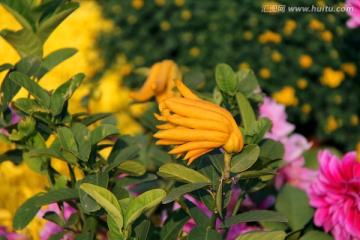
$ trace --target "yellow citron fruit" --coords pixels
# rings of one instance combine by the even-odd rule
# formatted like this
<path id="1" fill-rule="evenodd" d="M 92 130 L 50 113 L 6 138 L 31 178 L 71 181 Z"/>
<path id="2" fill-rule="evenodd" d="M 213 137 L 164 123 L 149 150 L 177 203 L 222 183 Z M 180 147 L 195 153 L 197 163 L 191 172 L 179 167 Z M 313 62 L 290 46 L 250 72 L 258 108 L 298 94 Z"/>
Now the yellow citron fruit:
<path id="1" fill-rule="evenodd" d="M 158 102 L 160 102 L 164 99 L 168 97 L 174 96 L 177 94 L 172 90 L 175 86 L 174 81 L 176 79 L 181 79 L 181 73 L 178 67 L 174 61 L 170 60 L 163 60 L 162 62 L 158 62 L 153 65 L 150 70 L 148 77 L 146 81 L 140 90 L 130 92 L 130 97 L 135 100 L 139 102 L 143 102 L 148 100 L 154 96 L 155 96 Z"/>
<path id="2" fill-rule="evenodd" d="M 179 157 L 185 153 L 184 160 L 189 160 L 188 165 L 192 163 L 195 159 L 208 152 L 216 148 L 223 147 L 227 153 L 236 153 L 242 150 L 244 143 L 242 134 L 231 114 L 226 109 L 214 104 L 203 100 L 199 98 L 179 80 L 175 80 L 175 84 L 182 97 L 171 97 L 166 99 L 159 103 L 160 115 L 155 114 L 157 119 L 166 123 L 161 125 L 157 125 L 157 129 L 161 129 L 153 136 L 161 140 L 156 141 L 158 145 L 177 145 L 168 153 L 175 154 Z"/>

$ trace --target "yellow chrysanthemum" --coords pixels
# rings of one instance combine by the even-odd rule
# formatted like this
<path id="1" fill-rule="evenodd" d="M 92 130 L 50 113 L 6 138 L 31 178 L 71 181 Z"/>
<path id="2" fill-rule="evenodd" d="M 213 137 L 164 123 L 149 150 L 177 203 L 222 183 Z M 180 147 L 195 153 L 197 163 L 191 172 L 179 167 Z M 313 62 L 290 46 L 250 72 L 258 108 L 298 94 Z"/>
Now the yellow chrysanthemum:
<path id="1" fill-rule="evenodd" d="M 250 65 L 246 62 L 243 62 L 239 64 L 239 69 L 242 70 L 250 69 Z"/>
<path id="2" fill-rule="evenodd" d="M 296 93 L 294 88 L 290 86 L 284 86 L 280 91 L 273 93 L 273 95 L 272 96 L 274 100 L 286 106 L 296 106 L 298 103 L 298 98 L 296 97 Z"/>
<path id="3" fill-rule="evenodd" d="M 350 62 L 349 63 L 345 63 L 341 64 L 341 68 L 344 72 L 352 77 L 355 77 L 357 74 L 357 68 L 355 64 Z"/>
<path id="4" fill-rule="evenodd" d="M 351 116 L 350 119 L 351 124 L 354 126 L 358 125 L 359 121 L 359 120 L 358 116 L 354 114 L 354 115 Z"/>
<path id="5" fill-rule="evenodd" d="M 297 80 L 297 85 L 299 89 L 303 90 L 307 88 L 308 84 L 307 80 L 303 78 L 301 78 Z"/>
<path id="6" fill-rule="evenodd" d="M 333 34 L 329 31 L 328 30 L 324 31 L 321 35 L 322 39 L 327 42 L 328 42 L 332 41 L 333 37 Z"/>
<path id="7" fill-rule="evenodd" d="M 250 31 L 245 31 L 243 34 L 243 38 L 248 41 L 252 40 L 253 38 L 253 33 Z"/>
<path id="8" fill-rule="evenodd" d="M 189 52 L 190 56 L 194 57 L 198 57 L 199 56 L 201 52 L 199 48 L 197 47 L 191 47 L 189 50 Z"/>
<path id="9" fill-rule="evenodd" d="M 144 5 L 144 1 L 142 0 L 133 0 L 132 3 L 132 7 L 136 9 L 141 9 Z"/>
<path id="10" fill-rule="evenodd" d="M 295 30 L 297 25 L 295 21 L 293 20 L 287 20 L 283 29 L 284 34 L 288 35 L 292 34 L 294 30 Z"/>
<path id="11" fill-rule="evenodd" d="M 181 17 L 183 20 L 188 21 L 190 18 L 191 20 L 192 15 L 190 11 L 188 10 L 183 10 L 181 13 Z"/>
<path id="12" fill-rule="evenodd" d="M 301 111 L 306 114 L 309 114 L 311 112 L 312 108 L 310 104 L 308 103 L 304 104 L 303 104 L 301 108 Z"/>
<path id="13" fill-rule="evenodd" d="M 273 43 L 280 44 L 282 39 L 280 35 L 271 31 L 266 31 L 258 37 L 259 42 L 263 44 L 268 43 Z"/>
<path id="14" fill-rule="evenodd" d="M 165 31 L 169 31 L 171 29 L 171 25 L 170 22 L 166 21 L 162 21 L 160 24 L 160 26 L 161 30 Z"/>
<path id="15" fill-rule="evenodd" d="M 325 28 L 324 24 L 317 19 L 311 19 L 309 23 L 309 27 L 313 30 L 324 30 Z"/>
<path id="16" fill-rule="evenodd" d="M 313 62 L 312 58 L 310 58 L 312 57 L 306 54 L 304 54 L 300 56 L 299 59 L 299 65 L 303 68 L 308 68 L 312 66 Z"/>
<path id="17" fill-rule="evenodd" d="M 282 59 L 282 55 L 277 51 L 273 51 L 271 55 L 272 60 L 276 63 L 279 63 Z"/>
<path id="18" fill-rule="evenodd" d="M 180 7 L 184 5 L 185 4 L 185 0 L 175 0 L 174 3 L 177 7 Z"/>
<path id="19" fill-rule="evenodd" d="M 242 135 L 235 121 L 232 116 L 227 110 L 209 102 L 200 99 L 194 94 L 179 80 L 175 80 L 176 87 L 180 92 L 183 97 L 174 97 L 168 98 L 159 104 L 161 116 L 155 114 L 158 120 L 166 122 L 165 124 L 157 125 L 157 129 L 161 129 L 153 136 L 161 140 L 156 141 L 158 145 L 177 145 L 168 153 L 175 154 L 179 157 L 185 153 L 184 160 L 188 160 L 188 166 L 197 158 L 215 148 L 222 147 L 228 153 L 235 153 L 241 151 L 244 144 Z"/>
<path id="20" fill-rule="evenodd" d="M 271 76 L 271 71 L 267 68 L 261 68 L 259 72 L 260 77 L 262 77 L 264 79 L 269 79 Z"/>
<path id="21" fill-rule="evenodd" d="M 326 133 L 330 133 L 334 131 L 339 127 L 339 123 L 338 122 L 334 117 L 335 116 L 328 116 L 327 118 L 327 122 L 325 127 L 325 131 Z"/>
<path id="22" fill-rule="evenodd" d="M 343 72 L 341 71 L 337 71 L 329 67 L 325 67 L 323 71 L 323 74 L 320 80 L 322 84 L 331 88 L 335 88 L 338 87 L 345 78 L 345 76 Z"/>

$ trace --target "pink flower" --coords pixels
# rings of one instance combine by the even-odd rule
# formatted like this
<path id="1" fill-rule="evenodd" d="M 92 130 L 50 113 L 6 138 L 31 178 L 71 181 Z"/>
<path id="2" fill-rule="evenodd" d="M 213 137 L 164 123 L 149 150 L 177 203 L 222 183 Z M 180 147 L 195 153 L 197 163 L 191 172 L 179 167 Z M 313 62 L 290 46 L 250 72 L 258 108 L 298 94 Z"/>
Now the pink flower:
<path id="1" fill-rule="evenodd" d="M 295 127 L 291 124 L 286 121 L 287 117 L 287 115 L 285 111 L 285 106 L 277 103 L 271 99 L 267 97 L 264 98 L 264 102 L 260 107 L 260 117 L 265 117 L 269 118 L 272 122 L 272 127 L 270 131 L 264 136 L 275 140 L 280 140 L 288 135 L 293 131 Z"/>
<path id="2" fill-rule="evenodd" d="M 0 237 L 5 237 L 5 239 L 12 240 L 29 240 L 30 238 L 22 234 L 15 232 L 8 232 L 7 228 L 4 226 L 0 226 Z"/>
<path id="3" fill-rule="evenodd" d="M 317 179 L 311 186 L 308 194 L 310 199 L 310 205 L 316 208 L 314 219 L 315 225 L 324 228 L 326 232 L 331 232 L 336 240 L 353 240 L 360 239 L 360 163 L 356 161 L 356 152 L 351 152 L 345 155 L 340 162 L 338 157 L 331 154 L 329 150 L 325 150 L 318 153 L 319 163 L 319 173 Z"/>
<path id="4" fill-rule="evenodd" d="M 347 22 L 347 26 L 350 28 L 355 28 L 360 27 L 360 1 L 358 0 L 347 0 L 345 4 L 346 9 L 347 7 L 347 12 L 350 17 L 351 17 Z"/>
<path id="5" fill-rule="evenodd" d="M 41 238 L 41 240 L 45 240 L 56 233 L 64 231 L 64 229 L 56 224 L 52 222 L 47 222 L 44 226 L 44 227 L 40 232 L 39 234 Z M 55 203 L 54 203 L 49 205 L 47 209 L 44 210 L 40 210 L 38 214 L 36 215 L 40 218 L 42 218 L 45 214 L 47 212 L 51 211 L 55 212 L 61 216 L 59 208 L 57 204 Z M 64 212 L 65 220 L 67 220 L 70 218 L 71 214 L 75 213 L 75 209 L 74 209 L 69 205 L 66 203 L 64 203 Z M 74 236 L 70 234 L 66 234 L 60 239 L 65 240 L 72 239 L 75 237 Z"/>

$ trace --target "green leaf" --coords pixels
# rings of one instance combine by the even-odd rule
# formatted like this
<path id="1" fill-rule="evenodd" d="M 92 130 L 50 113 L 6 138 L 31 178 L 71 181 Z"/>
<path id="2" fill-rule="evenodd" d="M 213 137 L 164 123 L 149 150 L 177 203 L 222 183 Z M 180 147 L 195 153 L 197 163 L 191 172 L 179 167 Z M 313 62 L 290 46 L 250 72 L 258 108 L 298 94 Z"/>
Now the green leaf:
<path id="1" fill-rule="evenodd" d="M 86 240 L 93 239 L 92 234 L 89 232 L 83 232 L 81 233 L 74 238 L 74 240 Z"/>
<path id="2" fill-rule="evenodd" d="M 40 79 L 48 72 L 56 66 L 67 59 L 74 55 L 77 51 L 76 49 L 72 48 L 62 48 L 51 53 L 44 58 L 41 64 L 41 66 L 40 70 L 36 73 L 36 77 L 39 79 Z"/>
<path id="3" fill-rule="evenodd" d="M 218 213 L 221 219 L 223 218 L 223 210 L 222 212 L 223 208 L 223 185 L 221 181 L 216 192 L 215 202 L 217 210 L 218 210 Z"/>
<path id="4" fill-rule="evenodd" d="M 71 126 L 71 130 L 74 136 L 75 140 L 76 141 L 80 159 L 86 162 L 88 161 L 92 148 L 92 146 L 90 140 L 90 136 L 91 134 L 88 128 L 84 125 L 80 123 L 74 122 Z"/>
<path id="5" fill-rule="evenodd" d="M 226 64 L 218 64 L 216 67 L 215 74 L 217 85 L 220 89 L 222 91 L 230 95 L 234 95 L 236 88 L 236 78 L 235 74 L 231 68 L 231 67 Z"/>
<path id="6" fill-rule="evenodd" d="M 23 159 L 22 156 L 22 151 L 16 149 L 14 150 L 10 150 L 5 152 L 1 154 L 0 155 L 0 163 L 7 160 L 11 161 L 16 164 L 21 163 Z M 0 140 L 2 140 L 1 137 Z"/>
<path id="7" fill-rule="evenodd" d="M 249 129 L 253 122 L 257 121 L 256 120 L 255 114 L 253 109 L 246 97 L 241 93 L 237 92 L 239 93 L 236 93 L 236 98 L 237 104 L 239 109 L 242 122 L 242 126 L 243 125 L 245 129 Z"/>
<path id="8" fill-rule="evenodd" d="M 277 174 L 276 170 L 266 169 L 262 169 L 264 170 L 251 170 L 240 173 L 240 175 L 238 179 L 243 179 L 256 178 L 264 176 L 275 175 Z"/>
<path id="9" fill-rule="evenodd" d="M 251 232 L 245 233 L 236 238 L 236 240 L 277 240 L 284 240 L 286 236 L 286 233 L 282 231 L 255 231 Z"/>
<path id="10" fill-rule="evenodd" d="M 221 228 L 226 228 L 230 227 L 235 224 L 250 222 L 269 221 L 283 222 L 287 222 L 288 221 L 286 217 L 282 214 L 278 212 L 266 210 L 254 210 L 250 211 L 233 216 L 229 217 L 229 218 L 224 220 L 220 227 Z"/>
<path id="11" fill-rule="evenodd" d="M 109 178 L 108 174 L 105 172 L 106 173 L 102 173 L 92 174 L 88 175 L 77 183 L 78 184 L 88 183 L 99 186 L 100 187 L 107 188 L 108 184 Z M 85 213 L 89 213 L 94 212 L 100 210 L 101 206 L 91 197 L 86 193 L 83 191 L 79 190 L 79 194 L 81 205 Z"/>
<path id="12" fill-rule="evenodd" d="M 7 70 L 11 70 L 15 67 L 11 64 L 7 63 L 0 65 L 0 72 Z"/>
<path id="13" fill-rule="evenodd" d="M 46 108 L 41 106 L 34 100 L 29 99 L 25 98 L 19 98 L 21 99 L 17 99 L 14 104 L 20 110 L 30 115 L 37 112 L 44 113 L 50 113 L 50 110 Z"/>
<path id="14" fill-rule="evenodd" d="M 62 21 L 75 10 L 79 7 L 79 3 L 69 3 L 71 4 L 67 4 L 59 10 L 55 14 L 51 16 L 41 23 L 38 29 L 37 34 L 38 37 L 41 41 L 41 43 L 44 43 L 51 34 Z"/>
<path id="15" fill-rule="evenodd" d="M 176 188 L 172 188 L 168 194 L 163 200 L 162 203 L 165 204 L 169 203 L 173 201 L 179 197 L 185 194 L 193 191 L 204 187 L 210 185 L 210 183 L 198 182 L 194 183 L 192 183 L 186 184 Z"/>
<path id="16" fill-rule="evenodd" d="M 146 171 L 145 167 L 143 165 L 136 161 L 132 161 L 128 160 L 130 161 L 124 161 L 119 164 L 117 168 L 120 172 L 125 173 L 129 175 L 135 176 L 139 176 L 143 175 Z"/>
<path id="17" fill-rule="evenodd" d="M 63 231 L 61 232 L 59 232 L 54 234 L 50 236 L 47 240 L 60 240 L 64 238 L 62 237 L 68 233 L 64 231 Z"/>
<path id="18" fill-rule="evenodd" d="M 36 34 L 35 34 L 30 30 L 24 29 L 22 29 L 17 31 L 7 30 L 3 30 L 0 32 L 0 36 L 2 36 L 17 52 L 22 58 L 32 55 L 38 57 L 38 58 L 42 58 L 43 53 L 42 44 Z"/>
<path id="19" fill-rule="evenodd" d="M 49 148 L 36 148 L 38 149 L 34 149 L 29 152 L 29 157 L 41 157 L 43 156 L 50 157 L 62 160 L 66 160 L 65 159 L 61 152 L 56 150 L 57 149 Z"/>
<path id="20" fill-rule="evenodd" d="M 31 95 L 33 95 L 38 102 L 45 107 L 49 108 L 50 106 L 50 97 L 47 91 L 44 89 L 37 83 L 33 81 L 27 76 L 23 73 L 19 72 L 12 72 L 9 76 L 10 79 L 20 86 L 24 87 Z"/>
<path id="21" fill-rule="evenodd" d="M 115 180 L 116 184 L 117 185 L 121 187 L 130 185 L 134 184 L 138 184 L 146 182 L 153 181 L 157 179 L 157 176 L 153 174 L 149 173 L 147 173 L 141 176 L 142 177 L 137 177 L 127 176 L 120 179 L 117 179 Z"/>
<path id="22" fill-rule="evenodd" d="M 289 185 L 285 185 L 281 190 L 278 196 L 276 203 L 276 209 L 283 214 L 288 218 L 290 227 L 294 230 L 298 230 L 304 227 L 312 218 L 314 213 L 314 209 L 309 206 L 309 200 L 305 192 L 297 188 L 293 187 Z"/>
<path id="23" fill-rule="evenodd" d="M 133 146 L 129 146 L 122 149 L 116 152 L 117 155 L 115 156 L 111 154 L 109 157 L 108 162 L 109 160 L 109 164 L 106 169 L 108 171 L 109 171 L 117 167 L 120 163 L 125 161 L 128 160 L 133 159 L 137 156 L 138 156 L 140 149 L 138 146 L 134 145 Z"/>
<path id="24" fill-rule="evenodd" d="M 29 24 L 30 18 L 29 14 L 31 5 L 30 7 L 29 1 L 13 1 L 9 0 L 7 1 L 2 0 L 0 4 L 2 4 L 6 10 L 12 14 L 21 25 L 23 28 L 29 31 L 32 31 L 32 27 L 30 23 Z"/>
<path id="25" fill-rule="evenodd" d="M 36 206 L 37 201 L 42 194 L 38 194 L 34 196 L 25 201 L 17 210 L 13 219 L 13 226 L 15 230 L 20 230 L 26 227 L 32 220 L 40 209 L 40 206 Z"/>
<path id="26" fill-rule="evenodd" d="M 210 179 L 211 182 L 213 186 L 213 188 L 217 188 L 217 187 L 219 184 L 219 180 L 221 177 L 221 172 L 213 165 L 211 159 L 209 162 L 209 157 L 208 155 L 204 155 L 206 156 L 203 156 L 199 159 L 199 163 L 197 167 L 197 171 L 209 179 Z M 223 154 L 221 154 L 222 156 L 223 158 Z"/>
<path id="27" fill-rule="evenodd" d="M 66 101 L 69 100 L 75 91 L 80 85 L 85 75 L 81 73 L 76 75 L 66 82 L 57 88 L 51 96 L 51 107 L 50 109 L 54 116 L 55 116 L 61 113 L 63 109 L 63 107 Z"/>
<path id="28" fill-rule="evenodd" d="M 180 208 L 170 214 L 167 218 L 164 224 L 161 229 L 160 234 L 160 239 L 165 240 L 177 240 L 186 222 L 190 219 L 189 217 L 184 210 Z"/>
<path id="29" fill-rule="evenodd" d="M 104 139 L 109 136 L 119 134 L 119 131 L 116 126 L 108 124 L 102 124 L 94 129 L 91 134 L 90 141 L 92 145 L 93 145 Z"/>
<path id="30" fill-rule="evenodd" d="M 134 227 L 135 237 L 136 235 L 136 240 L 145 240 L 149 239 L 147 237 L 150 227 L 150 220 L 146 219 L 143 219 L 139 224 Z"/>
<path id="31" fill-rule="evenodd" d="M 43 218 L 56 224 L 60 226 L 63 226 L 64 225 L 64 221 L 62 220 L 58 214 L 52 211 L 50 211 L 46 212 L 43 216 Z"/>
<path id="32" fill-rule="evenodd" d="M 258 145 L 254 144 L 250 144 L 245 147 L 244 148 L 240 153 L 233 156 L 231 160 L 231 172 L 236 173 L 242 172 L 248 169 L 256 162 L 258 158 L 260 153 L 260 149 Z"/>
<path id="33" fill-rule="evenodd" d="M 124 215 L 124 223 L 125 221 L 124 228 L 126 229 L 131 226 L 132 223 L 145 211 L 159 204 L 166 195 L 165 191 L 161 189 L 153 189 L 142 194 L 133 200 L 132 200 L 127 209 Z"/>
<path id="34" fill-rule="evenodd" d="M 78 198 L 77 190 L 73 189 L 60 189 L 56 190 L 46 193 L 40 193 L 30 198 L 23 203 L 18 209 L 15 214 L 13 221 L 13 225 L 16 230 L 20 230 L 26 227 L 31 221 L 35 216 L 40 209 L 41 206 L 47 205 L 56 202 L 72 199 Z"/>
<path id="35" fill-rule="evenodd" d="M 246 143 L 258 143 L 271 128 L 272 124 L 271 120 L 270 120 L 267 118 L 260 118 L 260 119 L 252 123 L 250 127 L 246 129 Z"/>
<path id="36" fill-rule="evenodd" d="M 69 161 L 71 156 L 67 155 L 69 153 L 65 152 L 67 151 L 75 156 L 79 156 L 78 151 L 77 145 L 76 141 L 72 132 L 69 128 L 65 127 L 61 127 L 57 129 L 58 136 L 60 140 L 62 146 L 65 151 L 63 153 L 65 158 Z M 73 159 L 69 162 L 73 163 L 76 163 L 76 159 L 72 158 L 70 159 Z"/>
<path id="37" fill-rule="evenodd" d="M 167 163 L 159 168 L 158 175 L 164 178 L 175 180 L 181 182 L 190 183 L 201 182 L 205 182 L 210 183 L 210 180 L 206 177 L 198 172 L 192 169 L 186 167 L 182 165 L 174 163 Z"/>
<path id="38" fill-rule="evenodd" d="M 183 201 L 182 201 L 177 202 L 181 205 L 183 209 L 188 209 L 188 215 L 194 220 L 197 225 L 206 227 L 209 226 L 210 222 L 210 219 L 203 210 L 202 210 L 196 205 L 190 201 L 186 199 Z M 185 206 L 182 205 L 185 204 Z"/>
<path id="39" fill-rule="evenodd" d="M 48 165 L 50 161 L 50 157 L 30 157 L 28 152 L 23 152 L 23 157 L 24 161 L 30 168 L 32 170 L 38 173 L 42 174 L 46 174 Z M 39 132 L 36 132 L 36 134 L 31 136 L 31 147 L 32 149 L 41 148 L 45 148 L 46 146 L 45 142 L 42 136 Z"/>
<path id="40" fill-rule="evenodd" d="M 257 79 L 254 73 L 251 69 L 247 69 L 245 70 L 241 70 L 236 73 L 237 83 L 237 90 L 245 94 L 245 93 L 252 92 L 257 88 L 259 87 L 259 84 Z"/>
<path id="41" fill-rule="evenodd" d="M 114 113 L 99 113 L 97 114 L 93 114 L 88 117 L 85 118 L 81 120 L 81 123 L 87 126 L 95 122 L 107 117 L 111 116 Z"/>
<path id="42" fill-rule="evenodd" d="M 282 159 L 284 156 L 284 147 L 282 143 L 271 139 L 263 139 L 263 140 L 259 142 L 260 150 L 260 159 L 266 162 L 270 162 L 276 160 Z"/>
<path id="43" fill-rule="evenodd" d="M 195 226 L 197 227 L 192 228 L 187 238 L 189 240 L 201 240 L 199 239 L 206 240 L 221 240 L 221 237 L 219 233 L 215 230 L 200 226 Z"/>
<path id="44" fill-rule="evenodd" d="M 92 184 L 86 183 L 84 183 L 80 185 L 80 189 L 84 191 L 92 197 L 97 203 L 103 207 L 115 222 L 121 233 L 121 229 L 123 226 L 124 220 L 121 211 L 120 206 L 116 198 L 111 192 L 104 188 Z"/>
<path id="45" fill-rule="evenodd" d="M 308 232 L 299 239 L 302 240 L 315 240 L 313 239 L 320 240 L 331 240 L 335 239 L 331 236 L 323 232 L 314 230 L 311 230 Z"/>

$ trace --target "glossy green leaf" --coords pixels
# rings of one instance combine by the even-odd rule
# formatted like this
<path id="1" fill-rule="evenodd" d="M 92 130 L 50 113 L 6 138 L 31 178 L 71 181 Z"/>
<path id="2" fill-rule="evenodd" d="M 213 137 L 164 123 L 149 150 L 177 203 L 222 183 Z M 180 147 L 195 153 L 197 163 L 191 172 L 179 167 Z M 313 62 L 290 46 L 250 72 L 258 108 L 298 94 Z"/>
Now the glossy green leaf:
<path id="1" fill-rule="evenodd" d="M 272 124 L 271 120 L 270 120 L 267 118 L 260 118 L 260 119 L 252 123 L 250 127 L 246 129 L 246 143 L 258 143 L 271 128 Z"/>
<path id="2" fill-rule="evenodd" d="M 124 223 L 125 221 L 124 228 L 126 229 L 145 211 L 161 203 L 161 202 L 166 195 L 165 191 L 161 189 L 153 189 L 142 194 L 130 202 L 130 203 L 124 215 Z"/>
<path id="3" fill-rule="evenodd" d="M 143 175 L 146 171 L 145 167 L 140 163 L 136 161 L 132 161 L 128 160 L 130 161 L 124 161 L 119 164 L 117 168 L 120 172 L 125 173 L 132 176 L 139 176 Z"/>
<path id="4" fill-rule="evenodd" d="M 92 174 L 88 175 L 77 183 L 78 184 L 89 183 L 106 189 L 108 185 L 109 179 L 108 174 L 106 173 L 98 173 L 96 174 Z M 79 194 L 81 205 L 82 208 L 85 213 L 89 213 L 94 212 L 100 210 L 101 206 L 90 196 L 85 192 L 80 190 L 79 189 Z"/>
<path id="5" fill-rule="evenodd" d="M 11 64 L 7 63 L 0 65 L 0 72 L 7 70 L 11 70 L 15 67 Z"/>
<path id="6" fill-rule="evenodd" d="M 90 141 L 92 145 L 93 145 L 104 139 L 109 136 L 119 134 L 119 131 L 117 127 L 113 125 L 107 124 L 102 124 L 94 129 L 91 134 Z"/>
<path id="7" fill-rule="evenodd" d="M 58 159 L 65 160 L 65 159 L 62 153 L 56 149 L 50 148 L 36 148 L 38 149 L 34 149 L 29 152 L 29 157 L 40 157 L 44 156 Z"/>
<path id="8" fill-rule="evenodd" d="M 33 95 L 38 102 L 45 107 L 50 107 L 50 97 L 47 91 L 44 89 L 37 83 L 32 80 L 27 76 L 23 73 L 19 72 L 12 72 L 9 76 L 10 79 L 20 86 L 24 87 L 31 95 Z"/>
<path id="9" fill-rule="evenodd" d="M 160 239 L 165 240 L 177 240 L 183 228 L 186 223 L 190 218 L 189 217 L 184 210 L 180 208 L 170 214 L 167 218 L 164 224 L 161 229 L 160 234 Z"/>
<path id="10" fill-rule="evenodd" d="M 138 184 L 146 182 L 153 181 L 157 179 L 157 177 L 155 174 L 147 173 L 141 176 L 142 177 L 127 176 L 120 179 L 116 179 L 115 181 L 117 185 L 122 187 L 134 184 Z"/>
<path id="11" fill-rule="evenodd" d="M 32 55 L 41 58 L 43 54 L 42 44 L 37 35 L 32 32 L 32 31 L 24 29 L 22 29 L 17 31 L 7 30 L 3 30 L 0 32 L 0 36 L 2 36 L 17 52 L 22 58 Z"/>
<path id="12" fill-rule="evenodd" d="M 334 238 L 332 236 L 320 231 L 315 230 L 311 230 L 307 232 L 299 239 L 302 240 L 315 240 L 313 239 L 320 240 L 333 240 Z"/>
<path id="13" fill-rule="evenodd" d="M 221 177 L 221 172 L 213 165 L 211 160 L 209 160 L 209 156 L 205 155 L 206 156 L 202 156 L 199 160 L 198 159 L 199 163 L 197 167 L 197 171 L 209 179 L 210 179 L 211 182 L 214 188 L 216 189 L 219 184 L 219 180 Z"/>
<path id="14" fill-rule="evenodd" d="M 247 170 L 248 169 L 256 162 L 258 158 L 260 153 L 260 149 L 258 145 L 254 144 L 250 144 L 245 147 L 244 148 L 240 153 L 233 156 L 231 160 L 231 172 L 236 173 L 242 172 Z"/>
<path id="15" fill-rule="evenodd" d="M 228 94 L 233 95 L 236 89 L 236 84 L 237 84 L 236 80 L 236 76 L 231 67 L 226 64 L 218 64 L 216 67 L 215 74 L 217 86 L 221 89 L 220 90 Z"/>
<path id="16" fill-rule="evenodd" d="M 46 174 L 48 165 L 50 161 L 50 158 L 45 156 L 39 157 L 31 157 L 28 152 L 23 152 L 23 157 L 24 161 L 30 168 L 32 170 L 38 173 L 42 174 Z M 36 132 L 35 135 L 32 135 L 31 142 L 31 148 L 34 149 L 41 148 L 45 148 L 46 146 L 45 142 L 42 136 L 39 132 Z"/>
<path id="17" fill-rule="evenodd" d="M 123 226 L 124 220 L 121 211 L 120 206 L 116 198 L 111 192 L 104 188 L 92 184 L 86 183 L 84 183 L 80 185 L 80 189 L 84 191 L 88 194 L 100 205 L 106 210 L 109 216 L 111 216 L 117 225 L 117 226 L 120 230 Z"/>
<path id="18" fill-rule="evenodd" d="M 210 183 L 210 180 L 206 177 L 200 173 L 194 170 L 179 164 L 173 163 L 167 163 L 159 168 L 158 175 L 164 178 L 186 183 L 205 182 Z"/>
<path id="19" fill-rule="evenodd" d="M 43 216 L 43 218 L 56 224 L 60 226 L 63 226 L 65 222 L 64 221 L 64 220 L 60 218 L 60 217 L 57 213 L 52 211 L 50 211 L 46 212 Z"/>
<path id="20" fill-rule="evenodd" d="M 82 119 L 81 122 L 83 124 L 87 126 L 100 120 L 104 118 L 108 117 L 112 115 L 112 113 L 99 113 L 97 114 L 93 114 L 89 116 Z"/>
<path id="21" fill-rule="evenodd" d="M 199 239 L 208 240 L 221 240 L 221 237 L 219 233 L 215 230 L 200 226 L 195 226 L 197 227 L 192 228 L 187 238 L 189 240 L 201 240 Z"/>
<path id="22" fill-rule="evenodd" d="M 264 176 L 269 176 L 278 174 L 276 170 L 266 169 L 262 169 L 264 170 L 251 170 L 240 173 L 238 178 L 236 179 L 243 179 L 256 178 Z"/>
<path id="23" fill-rule="evenodd" d="M 230 217 L 224 220 L 220 227 L 222 228 L 226 228 L 230 227 L 235 224 L 250 222 L 269 221 L 283 222 L 287 222 L 288 221 L 286 217 L 286 216 L 281 213 L 273 211 L 265 210 L 254 210 L 250 211 L 233 216 Z"/>
<path id="24" fill-rule="evenodd" d="M 278 196 L 276 203 L 276 209 L 283 214 L 288 218 L 290 227 L 294 230 L 298 230 L 304 227 L 312 218 L 314 213 L 314 209 L 309 205 L 309 200 L 305 192 L 297 188 L 293 187 L 289 185 L 285 185 L 281 190 Z"/>
<path id="25" fill-rule="evenodd" d="M 76 156 L 78 155 L 78 150 L 76 141 L 72 132 L 69 128 L 65 127 L 61 127 L 57 129 L 58 136 L 60 140 L 62 146 L 64 150 L 65 150 Z M 66 152 L 64 152 L 64 156 L 66 157 Z"/>
<path id="26" fill-rule="evenodd" d="M 244 69 L 246 70 L 241 70 L 236 73 L 237 83 L 237 88 L 240 92 L 244 93 L 251 92 L 258 88 L 259 86 L 259 85 L 258 81 L 254 73 L 251 69 Z"/>
<path id="27" fill-rule="evenodd" d="M 30 115 L 37 112 L 42 113 L 50 113 L 50 110 L 46 108 L 41 106 L 34 100 L 33 100 L 26 98 L 19 98 L 21 99 L 17 99 L 14 104 L 20 110 Z"/>
<path id="28" fill-rule="evenodd" d="M 253 231 L 251 232 L 245 233 L 236 238 L 236 240 L 277 240 L 284 240 L 286 236 L 286 233 L 282 231 Z"/>
<path id="29" fill-rule="evenodd" d="M 42 194 L 38 194 L 30 198 L 23 203 L 17 210 L 13 219 L 13 226 L 15 230 L 20 230 L 26 227 L 32 220 L 40 209 L 40 206 L 36 206 L 37 201 Z"/>
<path id="30" fill-rule="evenodd" d="M 88 128 L 84 125 L 80 123 L 74 122 L 71 126 L 71 130 L 77 144 L 79 154 L 79 158 L 84 161 L 87 162 L 89 158 L 92 148 L 92 146 L 90 140 L 90 136 L 91 134 Z"/>
<path id="31" fill-rule="evenodd" d="M 78 87 L 79 87 L 85 75 L 81 73 L 76 75 L 66 82 L 64 83 L 55 90 L 51 96 L 51 105 L 50 109 L 54 116 L 55 116 L 61 113 L 63 109 L 63 107 L 66 101 L 70 99 L 70 98 Z"/>
<path id="32" fill-rule="evenodd" d="M 50 35 L 63 20 L 74 11 L 79 7 L 79 3 L 73 3 L 75 2 L 67 4 L 61 9 L 60 9 L 54 14 L 41 23 L 38 29 L 37 34 L 38 38 L 40 39 L 41 43 L 45 43 L 45 42 Z"/>
<path id="33" fill-rule="evenodd" d="M 172 188 L 168 194 L 163 200 L 162 203 L 165 204 L 169 203 L 175 200 L 179 197 L 185 194 L 193 191 L 204 187 L 210 185 L 210 183 L 198 182 L 194 183 L 189 183 L 176 188 Z"/>
<path id="34" fill-rule="evenodd" d="M 282 143 L 271 139 L 263 139 L 263 140 L 259 142 L 260 150 L 260 159 L 261 159 L 266 162 L 270 162 L 276 160 L 282 159 L 284 156 L 284 147 Z"/>
<path id="35" fill-rule="evenodd" d="M 133 229 L 134 232 L 136 237 L 136 240 L 147 240 L 148 238 L 148 234 L 150 227 L 150 220 L 146 219 L 143 219 L 140 223 L 136 225 Z"/>
<path id="36" fill-rule="evenodd" d="M 134 145 L 123 148 L 123 149 L 117 151 L 117 155 L 112 158 L 113 159 L 112 161 L 108 160 L 109 162 L 109 164 L 107 168 L 105 168 L 109 171 L 115 168 L 122 162 L 133 159 L 137 156 L 138 156 L 140 149 L 138 146 Z M 111 156 L 110 154 L 110 156 L 109 159 Z"/>
<path id="37" fill-rule="evenodd" d="M 218 211 L 218 213 L 221 219 L 223 218 L 223 214 L 221 213 L 223 213 L 222 208 L 223 210 L 223 186 L 222 182 L 220 182 L 217 189 L 216 193 L 215 202 L 216 208 Z"/>
<path id="38" fill-rule="evenodd" d="M 56 66 L 67 59 L 74 55 L 77 51 L 76 49 L 72 48 L 62 48 L 51 53 L 44 58 L 41 64 L 41 68 L 40 69 L 36 74 L 37 78 L 41 78 L 48 72 Z"/>
<path id="39" fill-rule="evenodd" d="M 242 125 L 243 125 L 245 129 L 249 129 L 253 122 L 257 121 L 256 120 L 255 114 L 253 109 L 246 97 L 245 98 L 244 94 L 238 92 L 237 94 L 236 92 L 236 99 L 237 103 L 240 113 Z"/>

